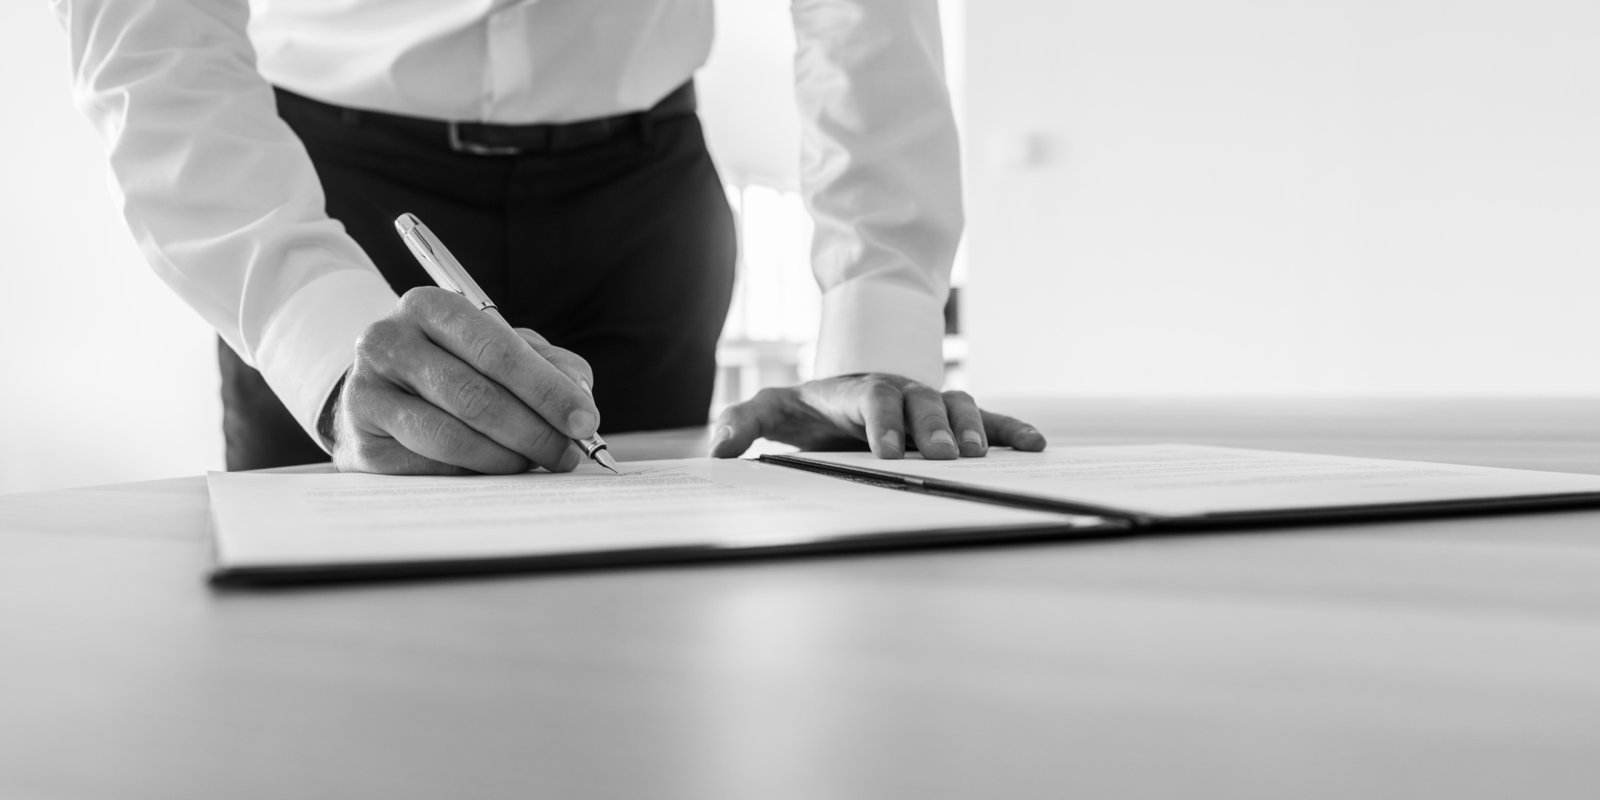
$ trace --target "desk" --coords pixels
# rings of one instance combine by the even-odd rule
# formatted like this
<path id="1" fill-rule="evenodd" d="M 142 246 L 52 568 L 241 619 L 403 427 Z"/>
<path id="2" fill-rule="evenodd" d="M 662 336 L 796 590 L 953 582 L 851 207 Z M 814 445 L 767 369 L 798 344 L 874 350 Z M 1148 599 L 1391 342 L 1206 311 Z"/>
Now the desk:
<path id="1" fill-rule="evenodd" d="M 1150 538 L 266 592 L 215 592 L 207 587 L 206 493 L 199 477 L 0 498 L 0 796 L 9 799 L 493 798 L 1248 798 L 1592 798 L 1600 796 L 1600 512 L 1567 512 Z M 1600 473 L 1600 402 L 1072 402 L 1007 404 L 1051 433 L 1053 444 L 1172 440 Z M 663 457 L 702 447 L 700 431 L 614 437 L 622 456 Z"/>

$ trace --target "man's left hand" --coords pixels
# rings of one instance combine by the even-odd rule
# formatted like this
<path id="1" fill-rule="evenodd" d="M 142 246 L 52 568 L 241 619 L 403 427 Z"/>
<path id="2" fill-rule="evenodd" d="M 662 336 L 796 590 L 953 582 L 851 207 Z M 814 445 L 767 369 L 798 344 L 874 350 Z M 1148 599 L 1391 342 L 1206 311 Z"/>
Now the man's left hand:
<path id="1" fill-rule="evenodd" d="M 991 445 L 1030 451 L 1042 451 L 1047 442 L 1033 426 L 1013 418 L 980 409 L 970 395 L 959 391 L 942 392 L 898 375 L 874 373 L 815 380 L 793 387 L 764 389 L 750 400 L 728 408 L 713 425 L 712 457 L 725 458 L 741 456 L 757 438 L 765 438 L 810 450 L 838 450 L 859 448 L 864 441 L 879 458 L 896 459 L 905 455 L 909 442 L 925 459 L 943 460 L 984 456 Z"/>

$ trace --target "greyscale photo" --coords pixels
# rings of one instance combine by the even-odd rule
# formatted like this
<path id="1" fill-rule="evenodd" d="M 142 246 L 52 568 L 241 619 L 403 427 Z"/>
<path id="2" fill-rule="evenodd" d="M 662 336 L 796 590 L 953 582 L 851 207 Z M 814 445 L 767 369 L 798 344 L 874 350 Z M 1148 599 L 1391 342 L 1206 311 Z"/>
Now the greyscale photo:
<path id="1" fill-rule="evenodd" d="M 1600 798 L 1600 71 L 1600 5 L 1564 0 L 1087 3 L 1073 0 L 34 0 L 0 9 L 7 121 L 0 136 L 0 238 L 12 281 L 0 313 L 0 798 L 7 800 L 635 798 L 667 800 Z"/>

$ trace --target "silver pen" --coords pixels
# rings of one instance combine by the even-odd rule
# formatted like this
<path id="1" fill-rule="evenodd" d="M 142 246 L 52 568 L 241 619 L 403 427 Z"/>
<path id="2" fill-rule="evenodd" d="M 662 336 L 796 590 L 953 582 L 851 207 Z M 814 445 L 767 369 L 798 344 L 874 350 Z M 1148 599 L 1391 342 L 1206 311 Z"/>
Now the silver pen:
<path id="1" fill-rule="evenodd" d="M 511 327 L 509 322 L 437 237 L 414 214 L 404 213 L 395 220 L 395 227 L 410 250 L 439 287 L 460 294 L 473 304 Z M 618 475 L 620 471 L 605 442 L 597 432 L 585 439 L 572 439 L 589 458 Z"/>

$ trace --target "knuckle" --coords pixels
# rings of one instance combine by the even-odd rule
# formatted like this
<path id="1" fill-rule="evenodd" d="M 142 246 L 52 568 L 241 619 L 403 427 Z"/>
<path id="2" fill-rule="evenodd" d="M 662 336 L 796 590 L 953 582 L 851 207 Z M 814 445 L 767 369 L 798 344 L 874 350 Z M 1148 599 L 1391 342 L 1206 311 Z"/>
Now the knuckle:
<path id="1" fill-rule="evenodd" d="M 774 404 L 779 402 L 784 398 L 785 391 L 776 387 L 767 387 L 760 389 L 752 398 L 750 402 L 768 404 Z"/>
<path id="2" fill-rule="evenodd" d="M 948 427 L 948 419 L 942 414 L 930 412 L 926 412 L 916 416 L 913 422 L 914 426 L 919 429 L 926 429 L 931 428 L 935 429 Z"/>
<path id="3" fill-rule="evenodd" d="M 568 413 L 572 410 L 569 403 L 564 402 L 558 381 L 540 381 L 531 387 L 531 397 L 533 408 L 541 415 L 558 424 L 565 422 Z"/>
<path id="4" fill-rule="evenodd" d="M 438 446 L 441 442 L 442 431 L 445 415 L 424 413 L 414 408 L 406 407 L 396 411 L 393 430 L 402 441 L 415 440 L 416 444 L 431 446 Z M 415 447 L 407 445 L 407 449 L 415 450 Z"/>
<path id="5" fill-rule="evenodd" d="M 478 420 L 485 416 L 493 406 L 493 393 L 487 380 L 475 375 L 469 376 L 455 385 L 453 393 L 454 409 L 457 417 L 467 420 Z"/>
<path id="6" fill-rule="evenodd" d="M 423 286 L 410 289 L 401 296 L 397 308 L 401 314 L 408 316 L 416 316 L 423 313 L 436 302 L 438 287 Z"/>
<path id="7" fill-rule="evenodd" d="M 869 397 L 882 400 L 898 398 L 902 396 L 902 390 L 896 383 L 878 375 L 872 375 L 865 379 L 866 390 Z"/>
<path id="8" fill-rule="evenodd" d="M 418 415 L 415 424 L 425 440 L 433 443 L 441 452 L 448 453 L 456 449 L 457 444 L 454 427 L 450 423 L 450 419 L 446 414 L 434 414 Z"/>
<path id="9" fill-rule="evenodd" d="M 419 286 L 406 292 L 400 297 L 396 307 L 397 313 L 406 316 L 414 316 L 419 313 L 424 297 Z"/>
<path id="10" fill-rule="evenodd" d="M 947 403 L 966 405 L 976 405 L 975 400 L 968 392 L 959 390 L 951 390 L 943 393 L 943 397 Z"/>
<path id="11" fill-rule="evenodd" d="M 392 353 L 396 342 L 400 339 L 400 324 L 391 319 L 385 318 L 370 324 L 357 339 L 355 347 L 357 354 L 373 359 L 379 358 Z"/>
<path id="12" fill-rule="evenodd" d="M 532 432 L 526 452 L 534 456 L 534 460 L 542 463 L 553 464 L 559 461 L 568 443 L 567 439 L 556 431 L 545 426 L 540 426 Z"/>
<path id="13" fill-rule="evenodd" d="M 512 351 L 500 337 L 485 334 L 478 337 L 470 343 L 469 348 L 472 355 L 472 362 L 481 372 L 497 374 L 502 373 L 508 365 L 508 361 Z"/>

